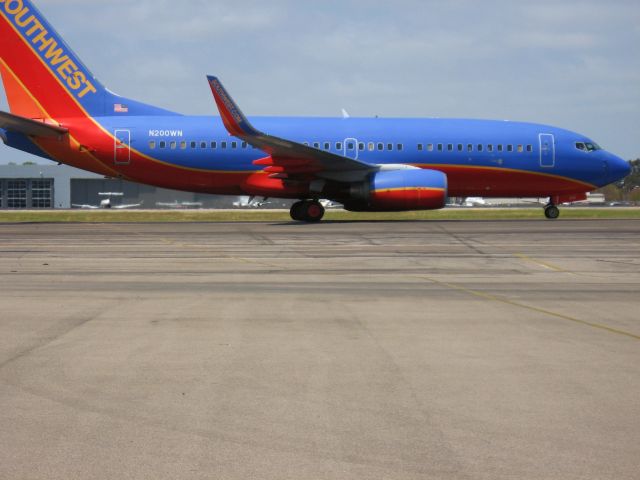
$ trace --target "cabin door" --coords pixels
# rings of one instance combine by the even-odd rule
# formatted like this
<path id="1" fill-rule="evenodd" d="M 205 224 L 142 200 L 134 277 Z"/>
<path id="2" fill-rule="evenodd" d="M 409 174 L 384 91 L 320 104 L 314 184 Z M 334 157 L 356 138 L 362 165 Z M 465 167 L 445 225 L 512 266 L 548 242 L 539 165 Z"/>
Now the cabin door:
<path id="1" fill-rule="evenodd" d="M 131 160 L 131 152 L 130 148 L 131 140 L 131 135 L 130 130 L 124 129 L 118 129 L 114 131 L 114 161 L 116 165 L 129 165 Z"/>
<path id="2" fill-rule="evenodd" d="M 540 166 L 547 168 L 553 168 L 555 165 L 555 151 L 554 134 L 539 134 L 540 152 Z"/>
<path id="3" fill-rule="evenodd" d="M 352 159 L 357 160 L 359 152 L 358 150 L 359 146 L 358 144 L 358 140 L 354 138 L 346 138 L 344 141 L 344 156 Z"/>

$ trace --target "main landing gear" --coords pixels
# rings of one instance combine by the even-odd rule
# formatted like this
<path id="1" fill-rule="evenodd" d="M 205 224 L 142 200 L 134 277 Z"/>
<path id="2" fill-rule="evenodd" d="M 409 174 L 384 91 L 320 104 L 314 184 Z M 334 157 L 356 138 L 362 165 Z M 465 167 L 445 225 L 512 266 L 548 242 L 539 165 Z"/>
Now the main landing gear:
<path id="1" fill-rule="evenodd" d="M 305 200 L 294 203 L 291 208 L 290 213 L 292 220 L 301 221 L 311 223 L 319 222 L 323 218 L 325 211 L 324 207 L 316 200 Z"/>
<path id="2" fill-rule="evenodd" d="M 551 203 L 550 203 L 545 206 L 544 211 L 545 217 L 548 219 L 554 220 L 558 218 L 560 214 L 560 212 L 558 208 L 555 204 Z"/>

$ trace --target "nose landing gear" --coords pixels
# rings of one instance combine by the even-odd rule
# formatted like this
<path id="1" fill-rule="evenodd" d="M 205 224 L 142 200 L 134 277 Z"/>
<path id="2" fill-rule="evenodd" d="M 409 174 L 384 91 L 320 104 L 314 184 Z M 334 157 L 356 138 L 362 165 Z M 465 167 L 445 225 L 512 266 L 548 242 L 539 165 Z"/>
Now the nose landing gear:
<path id="1" fill-rule="evenodd" d="M 305 200 L 294 203 L 291 208 L 290 213 L 292 220 L 314 223 L 319 222 L 323 217 L 325 213 L 324 207 L 316 200 Z"/>

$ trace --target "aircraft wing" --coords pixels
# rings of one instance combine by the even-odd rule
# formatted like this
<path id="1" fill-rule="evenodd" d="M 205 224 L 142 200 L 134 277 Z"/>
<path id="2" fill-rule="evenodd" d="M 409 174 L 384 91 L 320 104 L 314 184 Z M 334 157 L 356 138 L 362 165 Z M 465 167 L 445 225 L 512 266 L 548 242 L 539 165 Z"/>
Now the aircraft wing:
<path id="1" fill-rule="evenodd" d="M 258 160 L 254 164 L 265 167 L 265 171 L 272 174 L 291 176 L 310 175 L 321 178 L 342 179 L 352 181 L 364 178 L 372 172 L 378 171 L 378 167 L 363 162 L 282 138 L 266 134 L 255 129 L 248 120 L 228 93 L 222 84 L 216 77 L 208 76 L 209 83 L 223 122 L 229 133 L 266 152 L 270 157 Z"/>
<path id="2" fill-rule="evenodd" d="M 82 204 L 72 204 L 73 209 L 74 208 L 87 209 L 99 209 L 100 207 L 98 206 Z"/>
<path id="3" fill-rule="evenodd" d="M 110 208 L 115 209 L 128 209 L 140 207 L 142 206 L 142 203 L 138 203 L 140 204 L 129 204 L 113 206 Z"/>
<path id="4" fill-rule="evenodd" d="M 68 129 L 50 124 L 5 112 L 0 111 L 0 127 L 8 131 L 20 133 L 31 136 L 50 138 L 56 138 L 68 133 Z"/>

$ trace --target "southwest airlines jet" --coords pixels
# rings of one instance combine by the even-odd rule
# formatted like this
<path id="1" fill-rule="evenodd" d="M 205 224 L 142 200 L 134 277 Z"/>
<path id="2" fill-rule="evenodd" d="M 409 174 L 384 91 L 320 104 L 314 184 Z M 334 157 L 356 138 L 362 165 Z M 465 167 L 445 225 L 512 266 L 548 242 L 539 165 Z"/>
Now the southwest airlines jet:
<path id="1" fill-rule="evenodd" d="M 631 171 L 627 162 L 601 149 L 595 142 L 577 133 L 545 125 L 500 121 L 449 119 L 417 119 L 246 117 L 217 78 L 207 77 L 220 117 L 186 116 L 115 95 L 99 82 L 29 0 L 0 0 L 0 70 L 11 113 L 0 112 L 0 136 L 8 146 L 68 165 L 108 176 L 177 190 L 239 196 L 258 196 L 297 199 L 291 210 L 293 220 L 309 222 L 320 221 L 325 213 L 320 198 L 338 202 L 351 211 L 400 211 L 444 208 L 447 197 L 549 197 L 546 218 L 558 218 L 558 205 L 587 198 L 585 193 L 625 177 Z"/>

